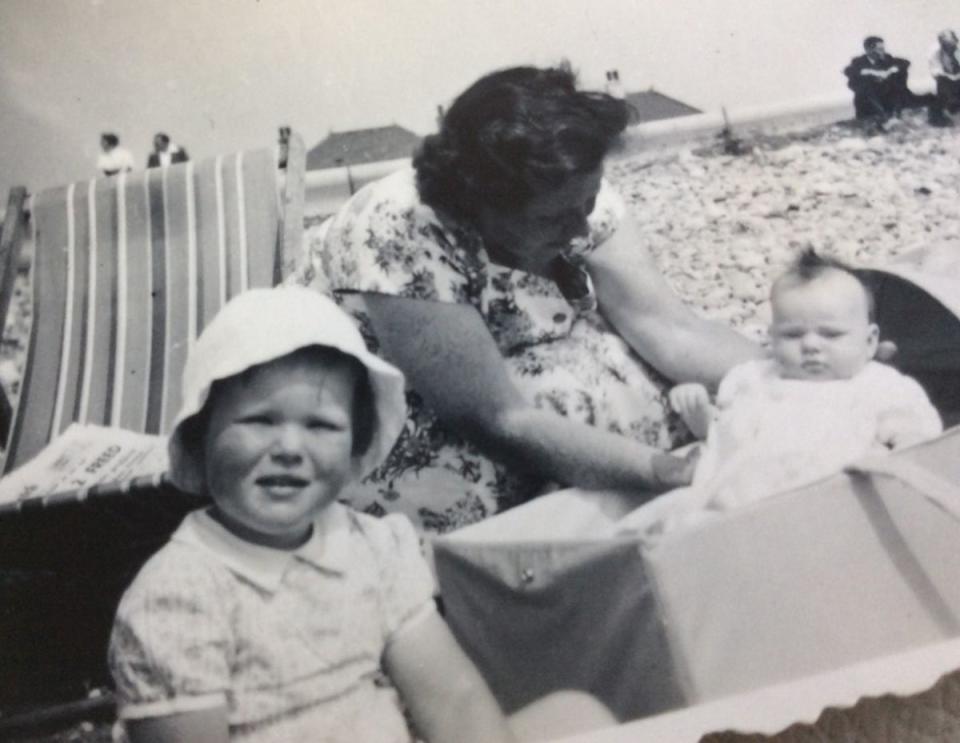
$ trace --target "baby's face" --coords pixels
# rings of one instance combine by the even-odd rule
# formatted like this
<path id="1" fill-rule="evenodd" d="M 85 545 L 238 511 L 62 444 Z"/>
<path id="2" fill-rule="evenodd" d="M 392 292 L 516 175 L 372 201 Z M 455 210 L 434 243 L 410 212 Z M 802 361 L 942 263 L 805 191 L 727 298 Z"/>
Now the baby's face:
<path id="1" fill-rule="evenodd" d="M 215 503 L 215 516 L 229 529 L 242 538 L 255 543 L 280 548 L 296 547 L 307 539 L 315 516 L 333 501 L 354 473 L 353 440 L 353 403 L 357 372 L 346 359 L 333 358 L 326 362 L 287 356 L 252 370 L 248 375 L 226 380 L 216 395 L 203 442 L 204 469 L 207 489 Z"/>
<path id="2" fill-rule="evenodd" d="M 783 378 L 820 381 L 851 378 L 858 373 L 875 354 L 878 341 L 878 327 L 869 321 L 867 297 L 862 287 L 855 278 L 839 270 L 830 270 L 809 282 L 801 283 L 792 279 L 779 282 L 774 288 L 772 299 L 773 321 L 770 330 L 773 354 Z"/>

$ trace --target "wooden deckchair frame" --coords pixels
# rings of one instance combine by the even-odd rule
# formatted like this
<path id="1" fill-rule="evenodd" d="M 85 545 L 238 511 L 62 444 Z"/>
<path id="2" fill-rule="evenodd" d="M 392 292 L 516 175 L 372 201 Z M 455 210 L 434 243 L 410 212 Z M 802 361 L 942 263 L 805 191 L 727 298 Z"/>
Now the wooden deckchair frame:
<path id="1" fill-rule="evenodd" d="M 14 286 L 27 219 L 26 205 L 27 191 L 22 187 L 13 187 L 10 192 L 3 223 L 0 227 L 0 334 L 5 326 L 10 303 L 14 292 Z M 0 387 L 0 439 L 6 441 L 9 435 L 13 411 L 5 391 Z"/>
<path id="2" fill-rule="evenodd" d="M 177 492 L 161 477 L 143 477 L 127 482 L 106 484 L 81 491 L 68 491 L 0 506 L 0 637 L 0 713 L 33 708 L 41 710 L 37 719 L 51 719 L 50 707 L 68 700 L 68 709 L 84 710 L 89 706 L 73 702 L 86 687 L 108 684 L 105 662 L 106 641 L 113 612 L 120 595 L 141 564 L 164 542 L 186 512 L 203 503 L 202 497 Z M 279 192 L 275 204 L 277 216 L 271 282 L 276 284 L 293 271 L 302 241 L 305 152 L 302 139 L 295 133 L 290 139 L 286 170 L 276 174 L 275 184 Z M 36 230 L 39 215 L 30 212 L 25 188 L 11 190 L 0 246 L 0 322 L 4 319 L 12 294 L 26 225 L 31 217 Z M 124 178 L 84 183 L 93 195 L 100 189 L 123 187 Z M 13 442 L 25 411 L 14 409 L 13 422 L 3 440 Z M 147 186 L 168 174 L 158 171 L 138 176 Z M 175 222 L 184 215 L 170 214 L 165 218 Z M 256 208 L 248 203 L 237 206 L 240 210 Z M 189 167 L 210 167 L 202 161 Z M 262 151 L 257 161 L 266 168 Z M 32 270 L 37 266 L 36 244 Z M 23 669 L 37 672 L 28 678 Z M 25 403 L 22 389 L 18 406 Z M 35 207 L 41 193 L 31 200 Z"/>

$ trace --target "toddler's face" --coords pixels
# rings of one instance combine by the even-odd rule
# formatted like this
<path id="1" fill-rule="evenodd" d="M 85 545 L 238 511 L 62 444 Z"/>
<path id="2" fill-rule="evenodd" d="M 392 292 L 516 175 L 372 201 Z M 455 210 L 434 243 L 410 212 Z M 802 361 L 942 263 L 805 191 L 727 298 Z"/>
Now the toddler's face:
<path id="1" fill-rule="evenodd" d="M 297 546 L 307 540 L 313 520 L 320 511 L 334 501 L 354 472 L 353 443 L 353 403 L 357 372 L 347 359 L 332 358 L 327 361 L 287 356 L 223 382 L 215 398 L 203 442 L 204 469 L 207 489 L 215 503 L 215 516 L 231 531 L 249 541 L 271 547 L 288 548 Z"/>
<path id="2" fill-rule="evenodd" d="M 799 283 L 792 280 L 775 286 L 772 298 L 773 322 L 770 330 L 773 355 L 779 366 L 781 377 L 818 381 L 850 378 L 857 374 L 875 354 L 878 341 L 878 327 L 869 322 L 867 297 L 862 287 L 855 278 L 839 270 L 831 270 L 808 282 Z"/>

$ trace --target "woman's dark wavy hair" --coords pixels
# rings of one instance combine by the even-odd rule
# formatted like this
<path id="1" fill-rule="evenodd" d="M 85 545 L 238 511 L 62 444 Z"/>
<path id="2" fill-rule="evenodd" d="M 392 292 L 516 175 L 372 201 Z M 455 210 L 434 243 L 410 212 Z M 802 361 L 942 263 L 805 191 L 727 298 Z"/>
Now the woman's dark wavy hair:
<path id="1" fill-rule="evenodd" d="M 478 80 L 457 98 L 443 118 L 439 132 L 426 138 L 413 159 L 421 200 L 460 219 L 474 220 L 479 204 L 505 210 L 519 209 L 537 194 L 560 185 L 571 175 L 590 172 L 598 167 L 628 123 L 628 107 L 624 101 L 599 92 L 577 91 L 574 73 L 566 68 L 515 67 L 494 72 Z"/>

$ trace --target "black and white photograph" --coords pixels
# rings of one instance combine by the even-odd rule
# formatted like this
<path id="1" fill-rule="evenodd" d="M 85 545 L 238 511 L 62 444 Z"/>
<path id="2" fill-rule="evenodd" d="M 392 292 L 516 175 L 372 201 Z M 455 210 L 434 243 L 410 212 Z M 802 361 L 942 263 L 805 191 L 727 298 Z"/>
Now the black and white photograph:
<path id="1" fill-rule="evenodd" d="M 0 0 L 0 739 L 28 743 L 635 743 L 934 743 L 960 740 L 960 5 L 943 0 L 123 0 Z"/>

